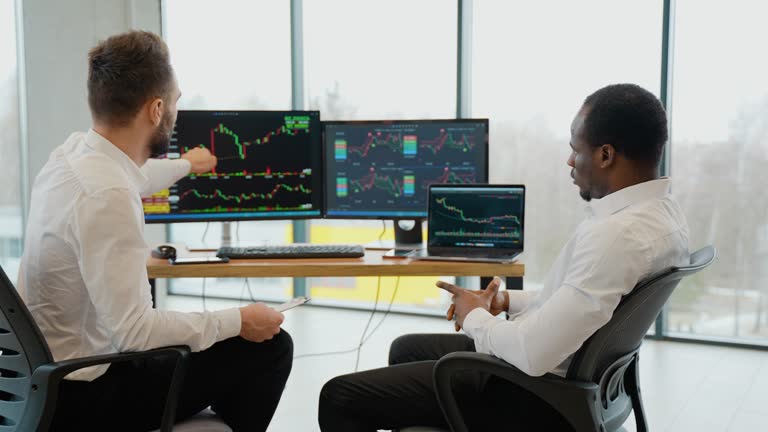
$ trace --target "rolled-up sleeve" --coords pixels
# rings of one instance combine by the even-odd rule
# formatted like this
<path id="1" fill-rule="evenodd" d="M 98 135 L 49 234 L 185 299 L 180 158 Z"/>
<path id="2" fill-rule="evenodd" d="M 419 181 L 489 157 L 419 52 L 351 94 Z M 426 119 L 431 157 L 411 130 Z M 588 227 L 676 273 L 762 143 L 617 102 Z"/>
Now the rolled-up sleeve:
<path id="1" fill-rule="evenodd" d="M 204 350 L 219 341 L 238 335 L 240 331 L 241 321 L 239 309 L 235 308 L 212 312 L 186 313 L 153 309 L 146 267 L 148 249 L 143 237 L 143 215 L 139 198 L 134 191 L 127 189 L 110 189 L 90 195 L 74 213 L 71 221 L 78 243 L 76 251 L 81 274 L 100 323 L 107 333 L 117 351 L 136 351 L 180 344 L 189 345 L 193 351 Z"/>

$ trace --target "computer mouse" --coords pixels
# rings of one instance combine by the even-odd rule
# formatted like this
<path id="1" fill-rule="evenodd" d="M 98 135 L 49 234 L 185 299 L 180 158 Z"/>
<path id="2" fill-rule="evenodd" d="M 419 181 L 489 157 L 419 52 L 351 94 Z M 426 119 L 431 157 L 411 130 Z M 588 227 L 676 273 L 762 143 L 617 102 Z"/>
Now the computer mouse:
<path id="1" fill-rule="evenodd" d="M 151 251 L 152 258 L 167 259 L 176 259 L 176 248 L 172 246 L 168 245 L 160 245 Z"/>

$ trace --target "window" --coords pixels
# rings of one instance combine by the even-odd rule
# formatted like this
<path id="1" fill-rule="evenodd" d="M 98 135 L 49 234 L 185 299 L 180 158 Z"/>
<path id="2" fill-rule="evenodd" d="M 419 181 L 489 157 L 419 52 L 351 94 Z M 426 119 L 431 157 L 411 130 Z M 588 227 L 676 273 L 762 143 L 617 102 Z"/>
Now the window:
<path id="1" fill-rule="evenodd" d="M 658 95 L 660 85 L 662 1 L 643 2 L 596 0 L 577 2 L 557 2 L 556 11 L 550 2 L 513 1 L 495 2 L 479 0 L 474 3 L 472 70 L 472 117 L 490 117 L 491 182 L 525 183 L 528 190 L 526 217 L 525 289 L 539 288 L 560 249 L 583 217 L 583 203 L 571 181 L 566 163 L 570 150 L 569 145 L 571 121 L 587 96 L 605 85 L 622 82 L 635 83 Z"/>
<path id="2" fill-rule="evenodd" d="M 669 335 L 729 338 L 759 344 L 768 344 L 768 194 L 766 187 L 768 180 L 768 82 L 768 57 L 762 54 L 768 33 L 763 21 L 768 12 L 768 5 L 759 1 L 737 1 L 726 4 L 680 0 L 676 5 L 672 123 L 671 170 L 675 195 L 679 197 L 690 226 L 690 247 L 692 251 L 710 243 L 718 248 L 718 258 L 711 268 L 699 275 L 683 281 L 672 297 L 668 306 L 667 325 Z M 717 23 L 718 31 L 712 31 L 712 23 Z"/>
<path id="3" fill-rule="evenodd" d="M 267 0 L 225 0 L 214 2 L 202 0 L 165 0 L 163 11 L 164 23 L 163 34 L 169 46 L 171 57 L 182 93 L 178 109 L 262 109 L 285 110 L 291 108 L 291 68 L 290 15 L 289 2 L 278 2 Z"/>
<path id="4" fill-rule="evenodd" d="M 17 278 L 22 245 L 22 220 L 20 180 L 24 174 L 21 169 L 19 122 L 19 98 L 18 94 L 15 8 L 13 0 L 0 0 L 0 159 L 3 163 L 4 183 L 0 191 L 0 265 L 14 284 Z"/>
<path id="5" fill-rule="evenodd" d="M 306 69 L 306 106 L 321 110 L 323 119 L 387 119 L 450 118 L 455 115 L 456 98 L 457 24 L 457 3 L 443 0 L 418 1 L 400 0 L 365 2 L 350 0 L 309 0 L 304 2 L 304 50 Z"/>
<path id="6" fill-rule="evenodd" d="M 195 0 L 166 0 L 163 4 L 164 36 L 168 44 L 182 95 L 178 105 L 179 109 L 244 110 L 286 110 L 291 108 L 291 51 L 289 2 L 262 0 L 226 0 L 214 2 Z M 223 278 L 212 282 L 198 279 L 173 280 L 169 287 L 170 293 L 229 297 L 249 300 L 253 298 L 278 300 L 290 297 L 292 292 L 292 278 L 281 278 L 244 280 Z M 230 232 L 234 241 L 246 245 L 292 242 L 292 224 L 288 221 L 233 222 Z M 219 247 L 223 225 L 217 223 L 170 224 L 169 237 L 193 247 Z"/>
<path id="7" fill-rule="evenodd" d="M 457 3 L 440 0 L 418 1 L 401 0 L 372 2 L 344 0 L 306 0 L 304 4 L 304 42 L 306 94 L 306 107 L 320 109 L 322 120 L 454 118 L 456 113 Z M 314 302 L 332 301 L 369 307 L 377 292 L 377 277 L 367 278 L 313 278 L 308 281 Z M 311 222 L 310 241 L 321 243 L 365 243 L 377 240 L 382 231 L 382 221 L 360 221 L 327 220 Z M 394 307 L 424 310 L 444 310 L 448 297 L 434 286 L 434 277 L 408 277 L 401 279 Z M 381 284 L 381 303 L 388 302 L 396 283 L 395 278 L 384 278 Z M 388 222 L 388 229 L 383 239 L 393 239 L 392 223 Z"/>

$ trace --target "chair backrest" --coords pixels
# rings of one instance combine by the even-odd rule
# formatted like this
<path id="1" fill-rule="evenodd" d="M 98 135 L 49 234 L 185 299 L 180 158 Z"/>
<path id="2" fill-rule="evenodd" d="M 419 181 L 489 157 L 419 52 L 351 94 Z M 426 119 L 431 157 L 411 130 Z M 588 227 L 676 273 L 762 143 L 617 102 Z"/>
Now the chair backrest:
<path id="1" fill-rule="evenodd" d="M 0 268 L 0 431 L 15 430 L 14 426 L 20 421 L 25 409 L 30 390 L 32 373 L 40 366 L 52 362 L 52 356 L 42 334 L 31 315 L 4 271 Z"/>
<path id="2" fill-rule="evenodd" d="M 617 360 L 627 356 L 639 348 L 648 330 L 653 323 L 680 280 L 705 268 L 713 262 L 716 254 L 714 247 L 708 246 L 693 253 L 690 257 L 690 265 L 681 267 L 673 267 L 660 272 L 642 281 L 627 295 L 622 299 L 609 322 L 591 336 L 575 354 L 567 373 L 567 378 L 594 382 L 600 384 L 609 368 L 615 367 Z"/>

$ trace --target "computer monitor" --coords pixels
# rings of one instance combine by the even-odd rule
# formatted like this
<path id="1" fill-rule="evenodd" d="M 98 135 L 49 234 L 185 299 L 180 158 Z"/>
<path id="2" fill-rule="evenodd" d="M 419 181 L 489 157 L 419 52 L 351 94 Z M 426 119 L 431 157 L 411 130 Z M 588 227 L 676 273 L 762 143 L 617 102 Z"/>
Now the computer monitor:
<path id="1" fill-rule="evenodd" d="M 322 141 L 319 111 L 195 111 L 181 110 L 178 115 L 168 154 L 168 158 L 178 158 L 193 147 L 206 147 L 218 158 L 218 164 L 212 172 L 198 175 L 190 174 L 169 188 L 143 200 L 146 221 L 150 223 L 314 218 L 322 216 Z"/>
<path id="2" fill-rule="evenodd" d="M 488 179 L 488 119 L 457 119 L 453 120 L 343 121 L 324 122 L 326 190 L 326 216 L 332 218 L 365 218 L 418 219 L 427 217 L 428 188 L 431 184 L 452 183 L 486 183 Z"/>
<path id="3" fill-rule="evenodd" d="M 419 221 L 412 237 L 407 243 L 421 241 L 420 220 L 427 216 L 429 186 L 433 184 L 450 183 L 472 184 L 488 182 L 488 119 L 452 119 L 446 120 L 348 121 L 324 121 L 325 215 L 329 218 L 413 219 Z M 396 237 L 402 234 L 395 223 Z"/>

